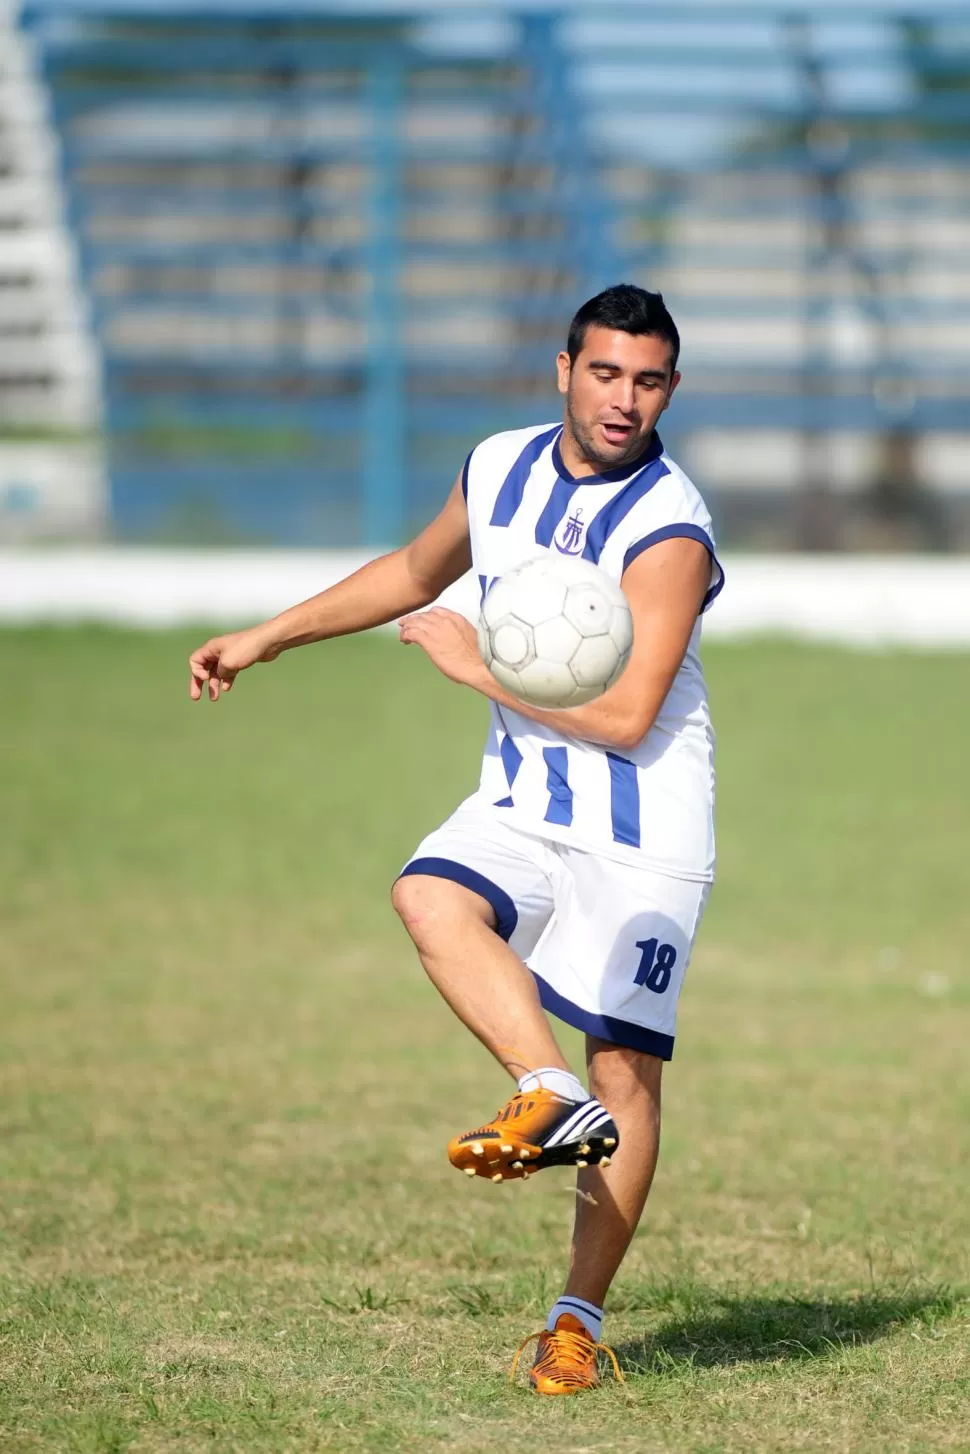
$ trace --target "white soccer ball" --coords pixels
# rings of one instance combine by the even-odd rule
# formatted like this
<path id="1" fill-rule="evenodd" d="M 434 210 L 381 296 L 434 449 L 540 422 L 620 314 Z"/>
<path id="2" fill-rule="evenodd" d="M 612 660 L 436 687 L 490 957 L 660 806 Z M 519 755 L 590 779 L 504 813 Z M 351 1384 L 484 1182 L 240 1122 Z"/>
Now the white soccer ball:
<path id="1" fill-rule="evenodd" d="M 507 691 L 533 706 L 548 708 L 577 707 L 598 698 L 616 681 L 629 660 L 633 637 L 632 615 L 621 587 L 594 564 L 581 558 L 543 554 L 507 571 L 493 583 L 484 598 L 478 624 L 480 654 L 494 677 Z"/>

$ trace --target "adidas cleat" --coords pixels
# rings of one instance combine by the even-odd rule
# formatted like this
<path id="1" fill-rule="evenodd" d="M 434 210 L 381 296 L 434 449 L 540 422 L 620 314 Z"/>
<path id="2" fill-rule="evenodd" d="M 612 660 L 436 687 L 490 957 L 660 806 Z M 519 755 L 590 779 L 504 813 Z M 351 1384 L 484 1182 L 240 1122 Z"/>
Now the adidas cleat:
<path id="1" fill-rule="evenodd" d="M 484 1176 L 495 1182 L 510 1179 L 525 1179 L 538 1170 L 553 1166 L 608 1165 L 618 1142 L 618 1131 L 609 1113 L 596 1098 L 574 1102 L 549 1090 L 518 1092 L 500 1109 L 491 1123 L 453 1139 L 447 1148 L 450 1164 L 467 1174 Z"/>

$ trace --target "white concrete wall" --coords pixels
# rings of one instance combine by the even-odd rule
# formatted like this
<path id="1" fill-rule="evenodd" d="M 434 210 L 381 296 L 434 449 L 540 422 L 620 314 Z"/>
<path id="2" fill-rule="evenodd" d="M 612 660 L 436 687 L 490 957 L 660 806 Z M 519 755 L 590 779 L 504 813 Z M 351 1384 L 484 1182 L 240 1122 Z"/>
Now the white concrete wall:
<path id="1" fill-rule="evenodd" d="M 186 623 L 229 630 L 265 617 L 328 586 L 365 562 L 367 554 L 347 552 L 215 551 L 68 548 L 45 550 L 0 550 L 0 623 L 98 622 L 141 627 L 163 627 Z M 729 556 L 725 558 L 726 586 L 706 619 L 705 632 L 710 639 L 729 639 L 771 633 L 857 646 L 970 647 L 970 557 L 887 556 Z M 445 595 L 444 602 L 472 618 L 478 613 L 478 587 L 467 576 Z"/>

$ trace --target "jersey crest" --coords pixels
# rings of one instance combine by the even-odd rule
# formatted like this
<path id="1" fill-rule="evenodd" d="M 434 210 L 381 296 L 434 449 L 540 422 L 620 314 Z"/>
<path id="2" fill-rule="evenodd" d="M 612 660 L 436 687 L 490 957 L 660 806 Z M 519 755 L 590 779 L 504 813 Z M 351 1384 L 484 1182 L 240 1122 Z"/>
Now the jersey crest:
<path id="1" fill-rule="evenodd" d="M 583 518 L 583 507 L 577 507 L 567 518 L 556 533 L 553 542 L 557 551 L 565 555 L 576 556 L 581 554 L 584 548 L 585 540 L 586 523 Z"/>

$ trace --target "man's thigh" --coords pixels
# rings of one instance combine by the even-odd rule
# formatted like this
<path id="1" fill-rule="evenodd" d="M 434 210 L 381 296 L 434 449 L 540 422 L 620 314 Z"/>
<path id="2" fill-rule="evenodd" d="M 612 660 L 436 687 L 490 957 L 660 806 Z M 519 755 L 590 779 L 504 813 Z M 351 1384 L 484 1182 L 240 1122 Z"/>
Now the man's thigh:
<path id="1" fill-rule="evenodd" d="M 440 878 L 463 885 L 487 901 L 494 911 L 497 932 L 524 960 L 531 954 L 548 925 L 554 911 L 552 874 L 556 869 L 555 855 L 543 841 L 518 832 L 503 822 L 496 811 L 467 802 L 419 844 L 400 876 L 421 875 Z"/>
<path id="2" fill-rule="evenodd" d="M 673 1055 L 678 1001 L 696 932 L 707 900 L 710 884 L 668 876 L 572 849 L 562 849 L 555 885 L 555 912 L 548 929 L 529 960 L 545 1009 L 592 1036 L 667 1060 Z"/>

